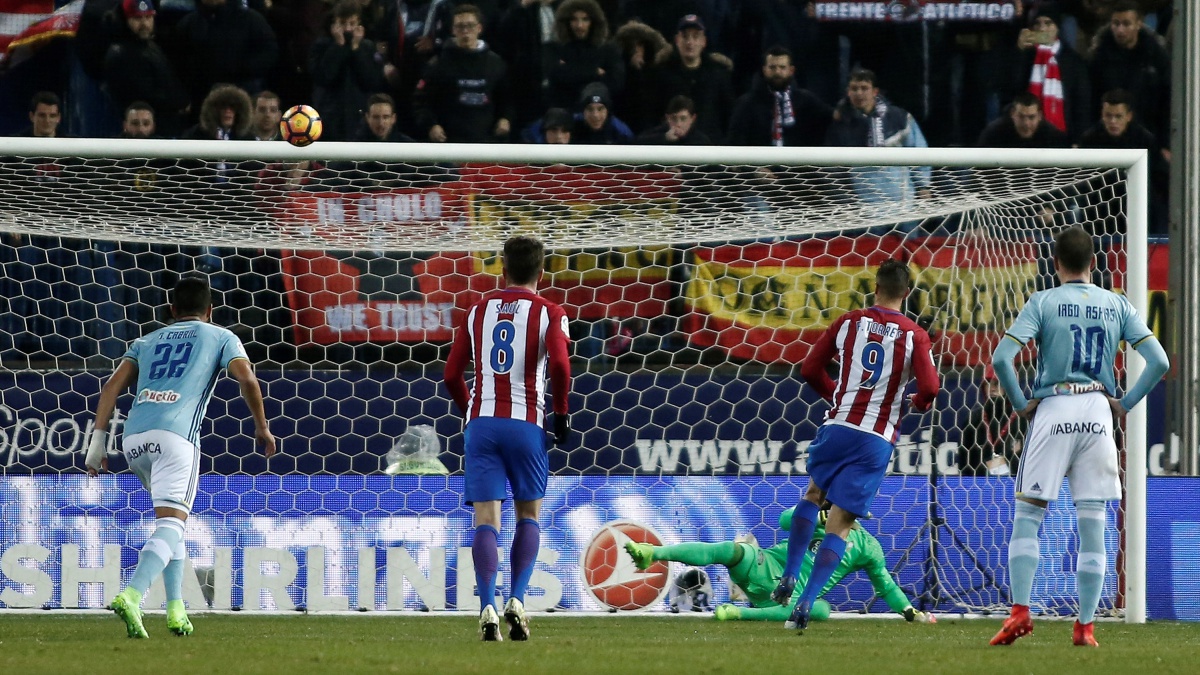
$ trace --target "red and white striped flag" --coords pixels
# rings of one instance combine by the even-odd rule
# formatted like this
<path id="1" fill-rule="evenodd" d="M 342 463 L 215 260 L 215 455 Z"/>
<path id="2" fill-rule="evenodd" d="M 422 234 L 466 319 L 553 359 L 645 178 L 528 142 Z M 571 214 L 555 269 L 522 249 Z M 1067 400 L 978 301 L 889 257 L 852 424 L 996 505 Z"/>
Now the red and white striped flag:
<path id="1" fill-rule="evenodd" d="M 5 64 L 12 59 L 14 50 L 23 47 L 33 47 L 52 38 L 64 36 L 74 36 L 78 29 L 84 0 L 75 0 L 55 10 L 55 0 L 0 0 L 0 64 Z"/>

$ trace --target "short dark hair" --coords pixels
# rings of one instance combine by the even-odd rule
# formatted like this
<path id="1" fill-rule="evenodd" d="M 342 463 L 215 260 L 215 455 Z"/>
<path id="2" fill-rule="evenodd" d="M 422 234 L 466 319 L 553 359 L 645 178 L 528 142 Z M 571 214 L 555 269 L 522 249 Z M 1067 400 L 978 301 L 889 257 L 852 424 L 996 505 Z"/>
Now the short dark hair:
<path id="1" fill-rule="evenodd" d="M 872 85 L 872 87 L 878 87 L 878 82 L 877 77 L 874 71 L 860 67 L 856 67 L 850 71 L 848 82 L 866 82 Z"/>
<path id="2" fill-rule="evenodd" d="M 377 93 L 371 95 L 367 100 L 364 114 L 367 114 L 372 106 L 378 104 L 387 104 L 391 109 L 394 115 L 396 111 L 396 105 L 394 100 L 390 95 L 383 93 Z"/>
<path id="3" fill-rule="evenodd" d="M 472 4 L 463 4 L 455 6 L 451 14 L 452 18 L 464 14 L 473 14 L 478 22 L 481 24 L 485 23 L 483 14 L 479 8 Z"/>
<path id="4" fill-rule="evenodd" d="M 1132 111 L 1134 107 L 1134 100 L 1130 92 L 1124 89 L 1117 88 L 1105 92 L 1101 100 L 1103 104 L 1116 105 L 1125 105 L 1128 109 Z"/>
<path id="5" fill-rule="evenodd" d="M 531 236 L 522 235 L 509 238 L 504 244 L 503 253 L 503 259 L 507 277 L 512 283 L 522 285 L 536 281 L 544 266 L 544 246 L 541 241 Z"/>
<path id="6" fill-rule="evenodd" d="M 1111 7 L 1109 15 L 1125 12 L 1135 12 L 1139 18 L 1143 18 L 1145 14 L 1140 3 L 1135 0 L 1120 0 Z"/>
<path id="7" fill-rule="evenodd" d="M 38 105 L 53 105 L 61 109 L 61 98 L 56 94 L 49 91 L 39 91 L 33 95 L 30 102 L 29 109 L 30 113 L 36 112 Z"/>
<path id="8" fill-rule="evenodd" d="M 764 52 L 763 65 L 766 65 L 766 61 L 768 57 L 775 57 L 784 56 L 788 57 L 790 65 L 794 65 L 795 61 L 793 53 L 790 49 L 781 45 L 773 45 Z"/>
<path id="9" fill-rule="evenodd" d="M 152 117 L 156 115 L 154 108 L 149 103 L 139 100 L 131 103 L 125 108 L 124 117 L 128 117 L 128 114 L 133 111 L 148 111 Z"/>
<path id="10" fill-rule="evenodd" d="M 212 304 L 212 298 L 211 287 L 207 277 L 197 273 L 189 273 L 177 282 L 170 295 L 171 303 L 176 316 L 202 315 L 208 311 Z"/>
<path id="11" fill-rule="evenodd" d="M 340 0 L 334 7 L 332 11 L 332 16 L 333 20 L 339 20 L 343 21 L 351 17 L 358 16 L 361 20 L 362 10 L 359 4 L 354 0 Z"/>
<path id="12" fill-rule="evenodd" d="M 669 100 L 665 112 L 668 116 L 682 111 L 686 111 L 693 115 L 697 114 L 695 102 L 689 97 L 682 95 L 676 95 Z"/>
<path id="13" fill-rule="evenodd" d="M 256 105 L 259 100 L 264 99 L 281 101 L 280 96 L 274 92 L 269 90 L 262 90 L 253 97 L 252 101 Z"/>
<path id="14" fill-rule="evenodd" d="M 1036 106 L 1039 111 L 1043 109 L 1043 103 L 1041 98 L 1031 92 L 1025 91 L 1019 93 L 1013 98 L 1012 103 L 1013 106 Z"/>
<path id="15" fill-rule="evenodd" d="M 1079 273 L 1088 271 L 1091 267 L 1094 259 L 1094 244 L 1091 236 L 1083 228 L 1075 226 L 1063 230 L 1055 237 L 1054 258 L 1068 272 Z"/>
<path id="16" fill-rule="evenodd" d="M 902 260 L 892 259 L 883 263 L 879 268 L 876 274 L 876 283 L 879 295 L 888 299 L 903 299 L 912 287 L 912 276 L 908 265 Z"/>

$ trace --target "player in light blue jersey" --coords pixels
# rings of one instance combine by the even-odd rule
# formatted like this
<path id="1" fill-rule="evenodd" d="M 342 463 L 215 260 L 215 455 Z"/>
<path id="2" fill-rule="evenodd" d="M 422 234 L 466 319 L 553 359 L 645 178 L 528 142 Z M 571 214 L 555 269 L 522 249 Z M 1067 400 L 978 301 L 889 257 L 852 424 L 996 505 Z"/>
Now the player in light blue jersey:
<path id="1" fill-rule="evenodd" d="M 1034 631 L 1028 605 L 1039 560 L 1038 532 L 1048 502 L 1056 500 L 1064 477 L 1068 478 L 1078 517 L 1079 549 L 1077 563 L 1080 615 L 1074 626 L 1074 645 L 1097 646 L 1092 624 L 1100 599 L 1107 562 L 1104 538 L 1107 502 L 1121 498 L 1113 418 L 1123 416 L 1148 394 L 1169 368 L 1166 352 L 1126 298 L 1089 283 L 1095 259 L 1092 237 L 1076 226 L 1060 233 L 1055 239 L 1054 260 L 1060 286 L 1033 294 L 993 354 L 993 367 L 1015 411 L 1032 418 L 1016 480 L 1016 507 L 1008 556 L 1013 609 L 991 645 L 1007 645 Z M 1143 374 L 1119 399 L 1113 365 L 1123 339 L 1147 360 Z M 1018 353 L 1031 340 L 1037 345 L 1037 373 L 1032 400 L 1025 399 L 1013 363 Z"/>
<path id="2" fill-rule="evenodd" d="M 188 276 L 175 285 L 171 299 L 175 323 L 134 341 L 101 392 L 96 413 L 95 428 L 85 462 L 91 477 L 107 468 L 107 429 L 119 395 L 136 381 L 136 395 L 124 425 L 122 447 L 128 464 L 151 494 L 156 516 L 156 528 L 141 550 L 137 567 L 128 585 L 112 600 L 110 607 L 125 623 L 129 637 L 147 638 L 139 603 L 152 582 L 161 572 L 166 589 L 168 630 L 177 635 L 190 635 L 194 630 L 182 602 L 182 578 L 187 550 L 182 538 L 198 485 L 200 425 L 221 371 L 225 369 L 238 381 L 255 423 L 255 436 L 268 458 L 275 453 L 275 440 L 269 431 L 260 386 L 240 341 L 230 330 L 210 324 L 212 307 L 210 283 L 204 278 Z"/>

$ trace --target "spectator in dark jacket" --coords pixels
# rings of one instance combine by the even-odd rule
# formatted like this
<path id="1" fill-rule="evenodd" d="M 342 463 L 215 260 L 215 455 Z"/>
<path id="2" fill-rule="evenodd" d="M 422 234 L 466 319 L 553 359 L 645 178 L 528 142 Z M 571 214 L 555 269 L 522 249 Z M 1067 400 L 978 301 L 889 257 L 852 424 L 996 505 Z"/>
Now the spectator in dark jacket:
<path id="1" fill-rule="evenodd" d="M 1169 179 L 1169 164 L 1167 156 L 1155 135 L 1136 121 L 1135 104 L 1132 95 L 1123 90 L 1113 90 L 1105 94 L 1101 101 L 1101 121 L 1082 135 L 1078 146 L 1084 148 L 1124 149 L 1144 149 L 1148 150 L 1150 193 L 1150 232 L 1156 234 L 1166 234 Z"/>
<path id="2" fill-rule="evenodd" d="M 313 104 L 320 113 L 325 126 L 323 134 L 329 140 L 349 140 L 356 130 L 368 96 L 383 91 L 387 85 L 383 72 L 383 64 L 376 61 L 375 42 L 365 38 L 365 30 L 361 22 L 361 10 L 356 0 L 342 0 L 334 7 L 329 34 L 317 40 L 310 51 L 309 68 L 314 81 Z"/>
<path id="3" fill-rule="evenodd" d="M 1017 44 L 1023 53 L 1014 76 L 1015 89 L 1011 93 L 1028 90 L 1041 98 L 1046 121 L 1065 133 L 1074 142 L 1093 122 L 1092 116 L 1090 82 L 1087 67 L 1084 59 L 1060 38 L 1061 13 L 1055 4 L 1051 3 L 1035 9 L 1031 29 L 1021 31 Z"/>
<path id="4" fill-rule="evenodd" d="M 156 132 L 155 110 L 147 102 L 136 101 L 126 107 L 123 122 L 123 127 L 119 138 L 159 138 Z"/>
<path id="5" fill-rule="evenodd" d="M 996 119 L 985 128 L 978 141 L 979 147 L 1018 148 L 1064 148 L 1069 146 L 1067 135 L 1043 119 L 1042 100 L 1030 92 L 1023 92 L 1016 96 L 1009 107 L 1008 114 Z"/>
<path id="6" fill-rule="evenodd" d="M 270 141 L 281 140 L 280 123 L 282 118 L 281 101 L 279 95 L 273 92 L 264 90 L 255 95 L 253 99 L 252 124 L 251 132 L 258 141 Z"/>
<path id="7" fill-rule="evenodd" d="M 567 110 L 560 108 L 551 108 L 545 112 L 542 118 L 525 129 L 521 135 L 521 140 L 526 143 L 537 144 L 569 144 L 575 121 L 574 117 Z"/>
<path id="8" fill-rule="evenodd" d="M 694 101 L 700 130 L 709 138 L 719 142 L 728 126 L 735 99 L 732 82 L 732 63 L 726 56 L 706 50 L 707 43 L 704 23 L 696 14 L 689 14 L 680 19 L 673 47 L 659 53 L 654 73 L 655 95 L 661 110 L 675 96 L 685 96 Z"/>
<path id="9" fill-rule="evenodd" d="M 471 5 L 459 5 L 452 19 L 455 38 L 429 66 L 417 89 L 414 101 L 416 123 L 423 136 L 434 142 L 485 142 L 505 140 L 509 134 L 512 109 L 506 65 L 479 37 L 482 30 L 482 20 L 479 11 Z"/>
<path id="10" fill-rule="evenodd" d="M 415 142 L 412 138 L 400 132 L 397 123 L 396 105 L 392 97 L 386 94 L 374 94 L 368 98 L 365 108 L 363 124 L 359 128 L 354 140 L 362 142 L 393 142 L 406 143 Z"/>
<path id="11" fill-rule="evenodd" d="M 700 129 L 696 104 L 686 96 L 679 95 L 672 98 L 667 105 L 663 124 L 638 136 L 637 140 L 638 144 L 657 145 L 712 145 L 712 140 Z"/>
<path id="12" fill-rule="evenodd" d="M 611 96 L 603 83 L 597 82 L 585 87 L 580 104 L 583 113 L 576 116 L 576 121 L 571 136 L 571 144 L 625 144 L 634 141 L 633 133 L 624 122 L 611 115 Z"/>
<path id="13" fill-rule="evenodd" d="M 514 125 L 520 129 L 536 121 L 544 111 L 549 71 L 553 62 L 555 39 L 555 6 L 560 0 L 522 0 L 513 5 L 504 16 L 500 25 L 500 40 L 493 40 L 493 48 L 505 61 L 508 66 L 515 109 Z"/>
<path id="14" fill-rule="evenodd" d="M 907 111 L 881 97 L 875 73 L 869 70 L 858 68 L 850 73 L 846 96 L 836 107 L 834 119 L 827 132 L 826 145 L 833 147 L 928 147 L 919 125 Z M 931 195 L 931 168 L 927 166 L 860 166 L 849 169 L 850 186 L 859 200 L 864 203 L 898 203 L 911 201 L 914 197 L 927 198 Z M 912 229 L 906 225 L 901 229 Z"/>
<path id="15" fill-rule="evenodd" d="M 195 111 L 216 83 L 229 83 L 248 91 L 259 91 L 262 87 L 263 79 L 276 63 L 278 51 L 275 35 L 262 15 L 234 0 L 200 0 L 195 10 L 184 17 L 175 28 L 173 61 L 191 89 L 191 99 Z"/>
<path id="16" fill-rule="evenodd" d="M 32 97 L 29 107 L 29 118 L 31 125 L 19 136 L 27 137 L 50 138 L 66 137 L 57 130 L 62 120 L 61 101 L 58 95 L 47 91 L 39 91 Z"/>
<path id="17" fill-rule="evenodd" d="M 157 126 L 164 135 L 174 138 L 182 129 L 182 120 L 190 104 L 189 94 L 166 55 L 154 40 L 155 34 L 156 11 L 152 0 L 123 0 L 120 13 L 124 18 L 124 27 L 119 30 L 119 39 L 107 49 L 103 64 L 104 78 L 107 89 L 115 104 L 121 109 L 125 109 L 135 101 L 144 101 L 160 112 Z"/>
<path id="18" fill-rule="evenodd" d="M 594 0 L 567 0 L 556 10 L 556 39 L 549 76 L 548 103 L 556 107 L 569 107 L 578 100 L 584 87 L 593 82 L 603 82 L 610 93 L 622 90 L 625 84 L 624 65 L 615 46 L 608 43 L 608 24 L 603 12 Z"/>
<path id="19" fill-rule="evenodd" d="M 245 91 L 234 85 L 223 84 L 215 87 L 204 100 L 200 110 L 199 122 L 185 132 L 180 138 L 195 140 L 254 140 L 251 130 L 252 120 L 252 106 L 250 97 Z"/>
<path id="20" fill-rule="evenodd" d="M 1091 58 L 1093 109 L 1098 109 L 1103 95 L 1112 89 L 1123 89 L 1131 93 L 1136 105 L 1135 114 L 1144 126 L 1157 136 L 1164 146 L 1169 143 L 1170 121 L 1170 58 L 1158 35 L 1143 26 L 1143 15 L 1135 2 L 1121 2 L 1114 7 L 1108 28 L 1098 32 Z"/>
<path id="21" fill-rule="evenodd" d="M 832 108 L 807 91 L 798 87 L 793 78 L 795 70 L 790 51 L 782 47 L 772 47 L 765 53 L 761 78 L 756 78 L 749 91 L 737 100 L 732 114 L 729 131 L 725 140 L 727 144 L 747 146 L 822 146 L 832 115 Z"/>
<path id="22" fill-rule="evenodd" d="M 669 48 L 667 41 L 658 31 L 639 21 L 629 21 L 618 29 L 613 41 L 621 55 L 625 70 L 626 82 L 623 90 L 614 94 L 614 114 L 628 123 L 634 131 L 643 131 L 658 124 L 661 112 L 655 105 L 658 99 L 655 90 L 654 62 L 657 54 Z"/>

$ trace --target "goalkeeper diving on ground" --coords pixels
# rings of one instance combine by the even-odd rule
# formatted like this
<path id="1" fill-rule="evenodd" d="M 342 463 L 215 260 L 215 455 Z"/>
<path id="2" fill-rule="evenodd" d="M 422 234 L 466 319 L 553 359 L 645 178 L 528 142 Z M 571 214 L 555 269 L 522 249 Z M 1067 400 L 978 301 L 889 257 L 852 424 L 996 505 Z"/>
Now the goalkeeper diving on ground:
<path id="1" fill-rule="evenodd" d="M 700 566 L 719 564 L 728 568 L 731 581 L 744 591 L 752 607 L 724 604 L 716 608 L 715 617 L 719 620 L 786 621 L 791 613 L 793 604 L 810 576 L 815 552 L 825 536 L 824 523 L 829 510 L 822 510 L 820 520 L 801 566 L 795 592 L 788 605 L 780 605 L 770 598 L 781 577 L 787 556 L 787 539 L 766 550 L 753 543 L 734 541 L 715 543 L 691 542 L 665 546 L 629 542 L 624 546 L 638 568 L 643 571 L 657 561 L 671 561 Z M 848 575 L 860 570 L 866 572 L 877 596 L 883 598 L 890 608 L 910 622 L 936 623 L 932 614 L 915 610 L 910 601 L 889 573 L 881 544 L 860 525 L 855 524 L 848 535 L 846 553 L 828 581 L 819 593 L 822 597 Z M 779 526 L 785 533 L 790 531 L 793 509 L 788 509 L 780 515 Z M 828 615 L 828 605 L 823 601 L 814 606 L 812 619 L 825 619 Z"/>

